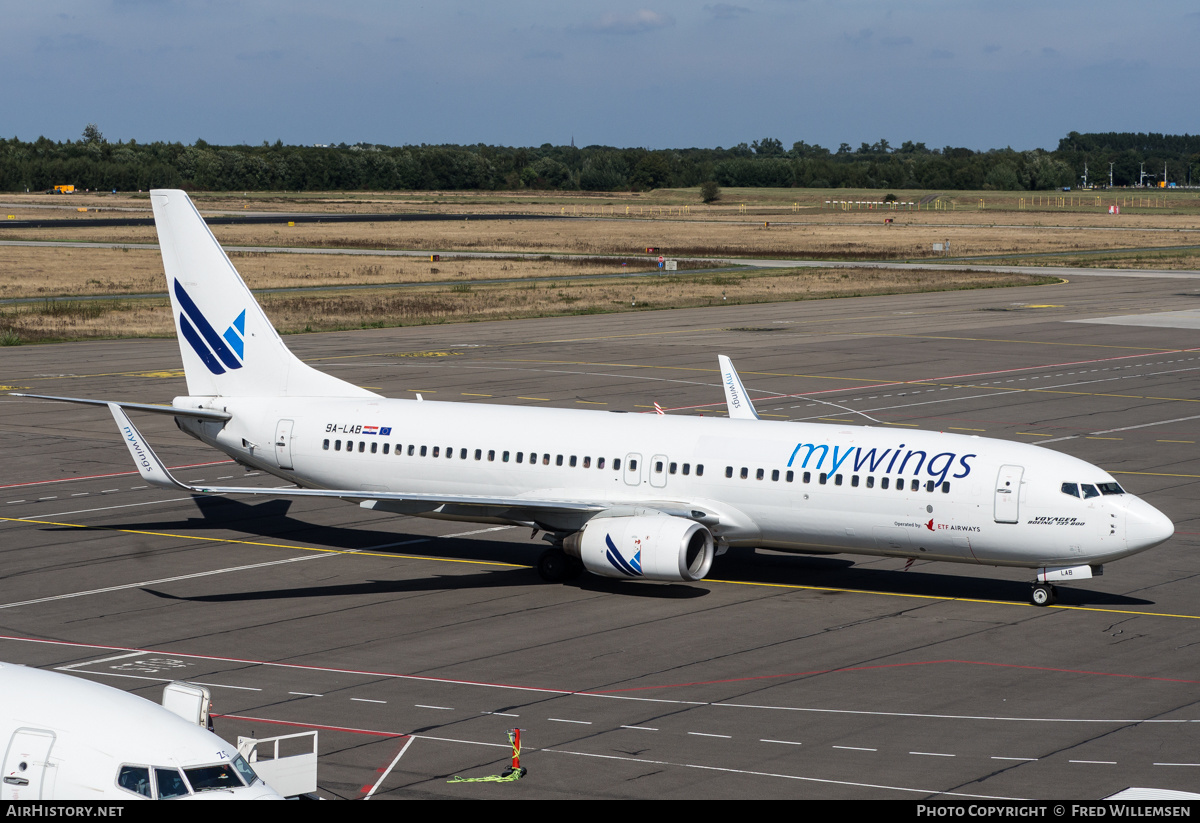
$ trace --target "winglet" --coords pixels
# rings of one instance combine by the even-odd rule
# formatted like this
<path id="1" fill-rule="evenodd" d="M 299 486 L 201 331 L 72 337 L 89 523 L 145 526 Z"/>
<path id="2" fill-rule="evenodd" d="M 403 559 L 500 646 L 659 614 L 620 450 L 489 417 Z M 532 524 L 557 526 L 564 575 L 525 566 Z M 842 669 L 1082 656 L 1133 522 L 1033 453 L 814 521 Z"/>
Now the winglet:
<path id="1" fill-rule="evenodd" d="M 722 378 L 722 383 L 726 396 L 729 418 L 734 419 L 760 419 L 730 359 L 724 355 L 718 355 Z"/>
<path id="2" fill-rule="evenodd" d="M 143 479 L 149 484 L 163 488 L 191 490 L 191 488 L 177 481 L 171 474 L 118 404 L 110 402 L 107 405 L 116 422 L 128 449 Z"/>

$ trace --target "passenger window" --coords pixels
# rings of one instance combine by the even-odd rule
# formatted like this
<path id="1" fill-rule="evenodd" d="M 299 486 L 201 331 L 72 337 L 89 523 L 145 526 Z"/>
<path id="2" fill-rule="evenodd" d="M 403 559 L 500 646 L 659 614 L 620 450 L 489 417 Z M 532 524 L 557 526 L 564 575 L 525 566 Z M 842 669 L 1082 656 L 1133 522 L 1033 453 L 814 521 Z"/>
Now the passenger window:
<path id="1" fill-rule="evenodd" d="M 772 470 L 771 477 L 771 481 L 778 481 L 780 474 L 779 470 Z"/>
<path id="2" fill-rule="evenodd" d="M 748 470 L 746 467 L 742 467 L 740 471 L 740 475 L 741 479 L 748 479 Z"/>
<path id="3" fill-rule="evenodd" d="M 756 479 L 760 481 L 764 479 L 764 473 L 765 475 L 764 469 L 760 468 L 756 472 Z"/>
<path id="4" fill-rule="evenodd" d="M 419 452 L 421 457 L 423 457 L 427 456 L 427 446 L 423 445 L 422 445 Z"/>
<path id="5" fill-rule="evenodd" d="M 663 461 L 655 461 L 655 473 L 659 474 L 663 473 L 664 465 Z"/>
<path id="6" fill-rule="evenodd" d="M 563 455 L 556 455 L 556 466 L 562 467 L 563 463 Z M 635 464 L 632 468 L 636 468 Z"/>
<path id="7" fill-rule="evenodd" d="M 889 477 L 883 477 L 880 481 L 880 488 L 886 490 L 889 488 Z"/>
<path id="8" fill-rule="evenodd" d="M 510 452 L 505 450 L 502 454 L 502 462 L 509 462 Z"/>
<path id="9" fill-rule="evenodd" d="M 843 476 L 840 474 L 836 474 L 834 480 L 835 478 L 835 485 L 840 486 L 843 484 Z"/>
<path id="10" fill-rule="evenodd" d="M 330 446 L 330 440 L 328 439 L 324 439 L 323 444 L 323 449 L 325 450 L 329 450 Z"/>
<path id="11" fill-rule="evenodd" d="M 384 443 L 382 449 L 382 453 L 386 455 L 389 454 L 390 443 Z"/>
<path id="12" fill-rule="evenodd" d="M 373 454 L 377 453 L 378 447 L 378 443 L 376 442 L 372 442 L 371 445 L 370 452 Z"/>
<path id="13" fill-rule="evenodd" d="M 866 476 L 866 488 L 874 488 L 874 476 Z"/>
<path id="14" fill-rule="evenodd" d="M 732 478 L 733 474 L 733 467 L 731 466 L 727 466 L 726 471 L 726 477 L 728 478 Z"/>
<path id="15" fill-rule="evenodd" d="M 523 453 L 521 452 L 517 452 L 516 455 L 516 462 L 519 464 L 523 462 Z"/>
<path id="16" fill-rule="evenodd" d="M 621 459 L 616 457 L 613 461 L 613 467 L 614 471 L 619 471 L 621 467 Z"/>
<path id="17" fill-rule="evenodd" d="M 926 482 L 926 492 L 934 492 L 936 485 L 937 485 L 935 481 L 930 480 Z"/>
<path id="18" fill-rule="evenodd" d="M 340 440 L 335 440 L 334 446 L 334 450 L 337 451 L 341 451 L 342 443 L 343 442 L 339 439 Z"/>
<path id="19" fill-rule="evenodd" d="M 859 487 L 859 476 L 854 474 L 851 478 L 851 487 Z"/>
<path id="20" fill-rule="evenodd" d="M 635 458 L 629 461 L 628 471 L 636 471 L 638 468 L 638 462 Z"/>
<path id="21" fill-rule="evenodd" d="M 494 462 L 495 458 L 495 450 L 489 450 L 487 454 L 487 460 L 490 462 Z"/>
<path id="22" fill-rule="evenodd" d="M 684 463 L 682 467 L 682 474 L 686 476 L 690 474 L 691 467 L 689 463 Z"/>
<path id="23" fill-rule="evenodd" d="M 827 473 L 819 473 L 819 484 L 824 485 L 827 483 L 827 477 L 828 477 Z"/>
<path id="24" fill-rule="evenodd" d="M 669 465 L 669 474 L 673 475 L 677 474 L 678 464 L 672 461 Z"/>
<path id="25" fill-rule="evenodd" d="M 410 456 L 414 456 L 415 452 L 415 445 L 414 445 L 409 444 L 407 452 L 409 457 Z"/>
<path id="26" fill-rule="evenodd" d="M 474 459 L 479 462 L 482 458 L 482 449 L 476 449 L 474 453 Z"/>
<path id="27" fill-rule="evenodd" d="M 117 783 L 119 787 L 127 791 L 150 798 L 151 793 L 148 767 L 134 766 L 122 766 L 118 774 Z"/>
<path id="28" fill-rule="evenodd" d="M 583 468 L 587 469 L 591 467 L 591 457 L 586 455 L 583 459 L 582 466 Z"/>
<path id="29" fill-rule="evenodd" d="M 605 466 L 605 458 L 599 457 L 597 460 L 597 468 L 602 470 Z"/>
<path id="30" fill-rule="evenodd" d="M 465 447 L 460 450 L 460 459 L 466 460 L 469 452 Z"/>
<path id="31" fill-rule="evenodd" d="M 794 472 L 791 470 L 787 471 L 785 476 L 786 482 L 791 483 L 794 479 Z"/>
<path id="32" fill-rule="evenodd" d="M 454 451 L 452 447 L 447 447 L 445 453 L 447 459 L 452 459 Z"/>
<path id="33" fill-rule="evenodd" d="M 811 472 L 805 471 L 802 476 L 802 482 L 806 484 L 811 483 Z"/>
<path id="34" fill-rule="evenodd" d="M 569 467 L 576 467 L 577 463 L 577 458 L 574 454 L 569 459 Z"/>
<path id="35" fill-rule="evenodd" d="M 941 485 L 941 489 L 943 493 L 949 493 L 950 489 L 950 484 L 948 481 L 944 481 Z"/>
<path id="36" fill-rule="evenodd" d="M 365 445 L 366 445 L 365 441 L 359 441 L 358 446 L 358 452 L 362 454 L 365 450 Z"/>
<path id="37" fill-rule="evenodd" d="M 432 457 L 436 458 L 440 456 L 440 447 L 432 447 Z"/>
<path id="38" fill-rule="evenodd" d="M 702 476 L 704 472 L 704 468 L 703 464 L 698 464 L 696 467 L 696 476 Z"/>
<path id="39" fill-rule="evenodd" d="M 550 455 L 547 453 L 542 455 L 542 461 L 543 465 L 550 465 Z"/>

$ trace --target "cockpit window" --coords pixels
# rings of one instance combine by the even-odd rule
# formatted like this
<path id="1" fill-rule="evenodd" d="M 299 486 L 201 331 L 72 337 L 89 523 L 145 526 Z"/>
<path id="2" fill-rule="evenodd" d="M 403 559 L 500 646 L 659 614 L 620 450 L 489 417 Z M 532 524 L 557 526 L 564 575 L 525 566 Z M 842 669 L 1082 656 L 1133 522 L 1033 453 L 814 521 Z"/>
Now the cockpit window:
<path id="1" fill-rule="evenodd" d="M 117 785 L 122 789 L 151 799 L 149 768 L 142 766 L 127 766 L 121 766 L 117 780 Z"/>
<path id="2" fill-rule="evenodd" d="M 1116 483 L 1100 483 L 1102 484 L 1097 484 L 1102 494 L 1106 495 L 1119 494 L 1124 494 L 1123 488 Z"/>
<path id="3" fill-rule="evenodd" d="M 1074 483 L 1068 483 L 1064 482 L 1061 486 L 1062 493 L 1079 498 L 1080 494 L 1078 484 Z"/>
<path id="4" fill-rule="evenodd" d="M 159 799 L 166 799 L 188 795 L 189 791 L 187 786 L 178 770 L 159 767 L 154 767 Z"/>
<path id="5" fill-rule="evenodd" d="M 1081 484 L 1084 499 L 1090 499 L 1099 496 L 1100 494 L 1096 487 L 1090 484 Z"/>
<path id="6" fill-rule="evenodd" d="M 247 761 L 239 754 L 233 759 L 233 765 L 247 785 L 253 785 L 259 778 Z"/>
<path id="7" fill-rule="evenodd" d="M 196 792 L 239 788 L 243 785 L 231 764 L 215 764 L 214 765 L 191 768 L 185 770 L 188 781 Z"/>

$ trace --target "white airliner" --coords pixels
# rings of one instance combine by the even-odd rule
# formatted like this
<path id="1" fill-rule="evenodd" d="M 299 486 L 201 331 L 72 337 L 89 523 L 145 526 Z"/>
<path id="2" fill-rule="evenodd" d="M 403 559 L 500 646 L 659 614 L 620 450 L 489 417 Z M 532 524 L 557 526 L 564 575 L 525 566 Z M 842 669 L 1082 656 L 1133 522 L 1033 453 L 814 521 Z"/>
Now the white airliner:
<path id="1" fill-rule="evenodd" d="M 1032 600 L 1041 606 L 1055 601 L 1055 582 L 1087 579 L 1102 572 L 1102 565 L 1164 543 L 1175 531 L 1170 519 L 1120 486 L 1108 473 L 1082 460 L 1032 445 L 968 436 L 877 427 L 760 421 L 730 361 L 720 357 L 730 419 L 551 409 L 386 398 L 306 366 L 287 349 L 184 191 L 155 190 L 151 196 L 189 393 L 165 406 L 68 398 L 56 399 L 108 405 L 143 477 L 153 485 L 198 493 L 338 497 L 377 511 L 474 522 L 524 525 L 552 543 L 538 563 L 544 578 L 561 579 L 582 567 L 601 576 L 651 581 L 697 581 L 707 575 L 714 556 L 731 546 L 763 547 L 800 553 L 848 553 L 1034 569 Z M 127 417 L 128 410 L 172 414 L 182 430 L 246 465 L 288 480 L 301 488 L 193 487 L 174 478 Z"/>
<path id="2" fill-rule="evenodd" d="M 111 687 L 64 674 L 0 662 L 0 745 L 4 746 L 3 776 L 0 782 L 0 801 L 64 800 L 211 799 L 284 799 L 258 777 L 238 751 L 210 732 L 145 699 Z"/>

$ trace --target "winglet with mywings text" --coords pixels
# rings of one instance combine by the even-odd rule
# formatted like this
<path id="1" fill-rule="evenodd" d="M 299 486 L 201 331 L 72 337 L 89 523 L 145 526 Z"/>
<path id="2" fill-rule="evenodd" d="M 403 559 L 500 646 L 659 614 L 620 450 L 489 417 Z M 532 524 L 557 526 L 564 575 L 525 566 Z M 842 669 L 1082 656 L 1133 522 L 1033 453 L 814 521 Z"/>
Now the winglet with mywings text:
<path id="1" fill-rule="evenodd" d="M 724 355 L 718 355 L 722 378 L 722 382 L 727 402 L 728 414 L 731 419 L 760 419 L 730 359 Z"/>

